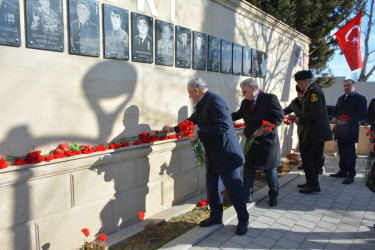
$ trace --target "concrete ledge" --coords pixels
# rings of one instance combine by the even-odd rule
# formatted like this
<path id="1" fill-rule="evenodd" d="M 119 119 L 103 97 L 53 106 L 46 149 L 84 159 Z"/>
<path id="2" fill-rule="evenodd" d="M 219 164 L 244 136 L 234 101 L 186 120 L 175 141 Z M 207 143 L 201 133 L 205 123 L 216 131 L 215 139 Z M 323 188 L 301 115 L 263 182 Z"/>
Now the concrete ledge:
<path id="1" fill-rule="evenodd" d="M 189 249 L 221 228 L 235 218 L 237 215 L 232 205 L 229 209 L 224 210 L 223 219 L 223 224 L 219 225 L 215 225 L 207 228 L 202 228 L 198 226 L 163 246 L 159 249 L 169 249 L 178 250 Z M 300 173 L 296 172 L 289 172 L 288 174 L 283 176 L 279 179 L 279 183 L 280 189 L 292 181 L 300 176 Z M 253 197 L 258 203 L 264 199 L 268 196 L 268 186 L 266 186 L 254 193 Z M 255 205 L 255 203 L 251 203 L 246 206 L 248 210 Z M 250 215 L 251 217 L 251 210 Z"/>

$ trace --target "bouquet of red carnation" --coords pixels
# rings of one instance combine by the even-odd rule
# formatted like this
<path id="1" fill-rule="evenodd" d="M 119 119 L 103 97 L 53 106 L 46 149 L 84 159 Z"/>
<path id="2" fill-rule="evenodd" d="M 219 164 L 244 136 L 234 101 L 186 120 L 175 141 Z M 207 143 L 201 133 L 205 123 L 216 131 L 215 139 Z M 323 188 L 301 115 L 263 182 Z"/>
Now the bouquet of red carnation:
<path id="1" fill-rule="evenodd" d="M 371 164 L 373 159 L 374 153 L 370 152 L 369 152 L 365 170 L 365 173 L 363 178 L 362 183 L 367 186 L 371 186 L 375 185 L 375 183 L 372 183 L 373 176 L 372 178 Z M 369 142 L 371 143 L 375 143 L 375 131 L 368 130 L 367 132 L 367 136 L 369 136 Z"/>
<path id="2" fill-rule="evenodd" d="M 294 122 L 294 117 L 292 116 L 285 116 L 284 119 L 284 124 L 289 125 Z"/>
<path id="3" fill-rule="evenodd" d="M 349 118 L 349 115 L 344 114 L 338 117 L 340 121 L 345 122 L 347 122 Z"/>
<path id="4" fill-rule="evenodd" d="M 275 125 L 270 123 L 267 121 L 263 120 L 262 123 L 261 127 L 256 130 L 257 131 L 271 131 L 274 127 L 275 129 Z M 255 140 L 256 137 L 253 135 L 251 135 L 249 139 L 246 142 L 244 148 L 244 153 L 245 157 L 246 155 L 250 150 L 251 147 L 254 142 L 257 143 Z"/>
<path id="5" fill-rule="evenodd" d="M 191 141 L 196 160 L 196 164 L 202 168 L 206 167 L 205 166 L 206 157 L 205 156 L 205 152 L 203 147 L 199 141 L 200 140 L 195 140 L 197 141 Z M 179 124 L 178 125 L 180 132 L 186 137 L 190 137 L 192 134 L 193 136 L 193 131 L 195 128 L 194 124 L 190 121 L 188 120 L 186 120 Z"/>

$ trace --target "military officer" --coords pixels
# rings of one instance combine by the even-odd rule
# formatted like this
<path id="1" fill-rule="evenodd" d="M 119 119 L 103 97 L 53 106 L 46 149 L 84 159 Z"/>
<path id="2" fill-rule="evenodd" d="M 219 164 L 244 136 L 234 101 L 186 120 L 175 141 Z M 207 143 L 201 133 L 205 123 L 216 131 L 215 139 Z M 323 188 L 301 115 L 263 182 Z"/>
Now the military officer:
<path id="1" fill-rule="evenodd" d="M 320 188 L 318 178 L 318 170 L 321 164 L 321 158 L 324 147 L 324 142 L 332 139 L 332 136 L 329 123 L 325 98 L 322 91 L 313 80 L 312 72 L 308 70 L 297 71 L 295 75 L 295 79 L 299 88 L 305 92 L 302 107 L 302 112 L 301 116 L 296 117 L 295 122 L 302 127 L 303 131 L 302 145 L 303 149 L 302 161 L 305 169 L 306 184 L 298 187 L 304 188 L 298 191 L 305 194 L 320 192 Z"/>

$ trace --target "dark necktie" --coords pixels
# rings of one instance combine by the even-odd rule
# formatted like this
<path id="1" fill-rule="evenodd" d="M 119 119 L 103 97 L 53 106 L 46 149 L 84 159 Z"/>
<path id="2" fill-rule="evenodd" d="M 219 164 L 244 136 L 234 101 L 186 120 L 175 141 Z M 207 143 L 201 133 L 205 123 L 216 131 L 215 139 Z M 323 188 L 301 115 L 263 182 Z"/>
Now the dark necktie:
<path id="1" fill-rule="evenodd" d="M 256 101 L 252 100 L 251 101 L 251 111 L 255 110 L 254 109 L 254 102 Z"/>

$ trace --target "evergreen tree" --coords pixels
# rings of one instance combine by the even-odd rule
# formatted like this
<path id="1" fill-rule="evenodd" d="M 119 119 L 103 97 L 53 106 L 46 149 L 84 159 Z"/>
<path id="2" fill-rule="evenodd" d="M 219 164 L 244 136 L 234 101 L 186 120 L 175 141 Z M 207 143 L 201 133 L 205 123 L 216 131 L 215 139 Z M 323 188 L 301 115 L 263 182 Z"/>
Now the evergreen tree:
<path id="1" fill-rule="evenodd" d="M 310 52 L 314 51 L 309 58 L 309 67 L 315 74 L 320 75 L 324 78 L 332 76 L 326 64 L 331 60 L 337 46 L 337 42 L 335 38 L 330 35 L 332 30 L 337 28 L 351 17 L 353 13 L 359 13 L 364 7 L 367 0 L 313 0 L 315 1 L 307 0 L 246 0 L 262 10 L 287 24 L 312 39 L 310 46 Z M 320 81 L 327 87 L 333 84 L 333 79 L 330 80 L 324 79 Z M 323 71 L 327 71 L 330 73 L 322 75 Z"/>

